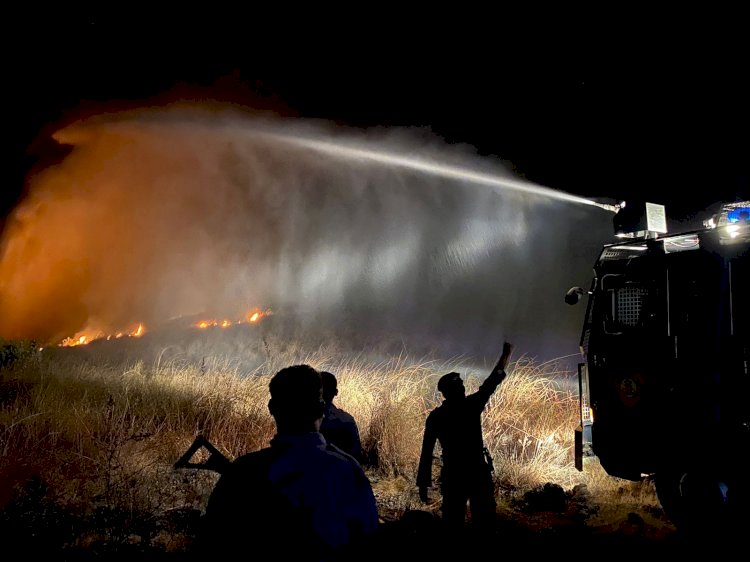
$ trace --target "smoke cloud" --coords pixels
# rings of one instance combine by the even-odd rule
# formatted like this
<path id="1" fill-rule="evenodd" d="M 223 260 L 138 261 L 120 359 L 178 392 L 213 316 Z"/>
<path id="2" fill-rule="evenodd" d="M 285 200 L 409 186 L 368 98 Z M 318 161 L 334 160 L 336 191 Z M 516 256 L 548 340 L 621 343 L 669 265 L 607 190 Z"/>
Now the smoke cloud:
<path id="1" fill-rule="evenodd" d="M 406 157 L 417 157 L 521 181 L 504 161 L 478 157 L 470 147 L 449 145 L 423 129 L 351 130 L 323 122 L 288 120 L 226 109 L 172 106 L 96 116 L 66 125 L 53 134 L 54 141 L 69 150 L 64 158 L 29 177 L 27 194 L 6 225 L 0 249 L 0 336 L 54 343 L 85 330 L 115 333 L 142 323 L 152 330 L 174 318 L 198 315 L 239 319 L 249 308 L 271 309 L 275 315 L 307 330 L 333 332 L 356 343 L 380 336 L 444 346 L 447 353 L 494 353 L 503 337 L 514 339 L 524 353 L 549 358 L 576 351 L 583 310 L 569 309 L 562 299 L 570 285 L 587 285 L 599 246 L 609 240 L 611 216 L 600 209 L 391 166 L 361 158 L 342 158 L 283 140 L 303 136 Z"/>

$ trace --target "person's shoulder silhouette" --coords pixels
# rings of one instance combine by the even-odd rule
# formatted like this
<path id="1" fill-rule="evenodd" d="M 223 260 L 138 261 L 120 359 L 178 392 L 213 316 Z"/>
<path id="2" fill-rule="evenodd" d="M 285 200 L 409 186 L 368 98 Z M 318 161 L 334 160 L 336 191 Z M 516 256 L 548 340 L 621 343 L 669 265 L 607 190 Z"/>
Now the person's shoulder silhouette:
<path id="1" fill-rule="evenodd" d="M 256 548 L 282 558 L 291 557 L 298 560 L 327 560 L 376 532 L 378 525 L 377 508 L 370 483 L 359 464 L 348 455 L 328 446 L 322 435 L 317 431 L 323 414 L 322 385 L 320 374 L 310 366 L 300 365 L 283 369 L 271 379 L 269 408 L 276 422 L 277 432 L 269 447 L 242 456 L 235 460 L 219 479 L 206 507 L 205 545 L 225 553 L 245 551 Z"/>

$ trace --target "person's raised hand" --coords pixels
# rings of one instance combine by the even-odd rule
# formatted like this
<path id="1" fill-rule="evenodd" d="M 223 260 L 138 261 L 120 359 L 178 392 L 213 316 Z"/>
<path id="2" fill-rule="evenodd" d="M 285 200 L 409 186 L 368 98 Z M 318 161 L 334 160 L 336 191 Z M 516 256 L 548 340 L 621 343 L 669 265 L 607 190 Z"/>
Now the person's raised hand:
<path id="1" fill-rule="evenodd" d="M 505 370 L 509 362 L 512 352 L 513 348 L 513 344 L 506 341 L 503 345 L 503 349 L 502 354 L 498 362 L 497 367 L 498 370 Z"/>

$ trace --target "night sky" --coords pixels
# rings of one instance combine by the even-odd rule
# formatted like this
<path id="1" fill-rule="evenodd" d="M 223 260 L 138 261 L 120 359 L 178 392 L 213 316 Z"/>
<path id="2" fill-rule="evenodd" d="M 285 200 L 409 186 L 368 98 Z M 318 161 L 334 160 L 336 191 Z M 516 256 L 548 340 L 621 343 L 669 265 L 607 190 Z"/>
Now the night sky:
<path id="1" fill-rule="evenodd" d="M 627 30 L 572 28 L 553 34 L 535 24 L 486 37 L 493 21 L 482 23 L 482 14 L 456 15 L 455 25 L 475 20 L 478 37 L 445 36 L 411 27 L 407 20 L 376 33 L 363 22 L 350 30 L 317 28 L 281 31 L 266 21 L 250 27 L 225 15 L 143 16 L 136 14 L 107 15 L 82 12 L 51 18 L 45 25 L 25 20 L 16 22 L 29 41 L 7 39 L 4 78 L 9 165 L 5 167 L 2 207 L 3 215 L 18 197 L 27 171 L 43 148 L 45 126 L 64 117 L 117 101 L 123 106 L 187 99 L 219 99 L 294 116 L 325 119 L 358 127 L 425 127 L 448 142 L 471 145 L 480 153 L 511 161 L 517 172 L 535 183 L 587 197 L 646 198 L 666 205 L 670 217 L 685 219 L 720 200 L 748 197 L 750 109 L 736 31 L 724 20 L 715 39 L 658 27 L 663 21 L 654 13 L 651 30 L 646 24 Z M 615 35 L 610 44 L 600 42 L 609 32 Z M 708 26 L 709 13 L 695 18 Z M 622 41 L 622 49 L 606 50 Z"/>
<path id="2" fill-rule="evenodd" d="M 748 106 L 739 66 L 702 64 L 689 53 L 653 52 L 635 58 L 594 60 L 594 46 L 565 50 L 550 39 L 538 57 L 519 44 L 464 44 L 452 38 L 419 38 L 406 46 L 381 32 L 376 43 L 362 28 L 359 40 L 320 50 L 309 34 L 289 51 L 293 34 L 257 37 L 248 28 L 240 35 L 193 27 L 166 34 L 155 24 L 144 30 L 106 18 L 92 17 L 38 31 L 26 46 L 14 45 L 5 70 L 6 138 L 2 217 L 22 199 L 28 178 L 58 162 L 96 162 L 83 150 L 71 161 L 71 147 L 53 141 L 50 134 L 83 117 L 183 102 L 259 110 L 301 122 L 324 123 L 377 139 L 392 131 L 406 150 L 426 138 L 449 155 L 471 153 L 471 163 L 500 162 L 518 178 L 573 195 L 611 200 L 643 199 L 665 205 L 669 218 L 682 223 L 699 218 L 718 201 L 750 197 L 748 190 Z M 333 303 L 337 298 L 359 328 L 378 310 L 411 333 L 424 332 L 438 340 L 460 337 L 483 345 L 498 338 L 497 326 L 525 325 L 507 335 L 562 354 L 576 349 L 580 314 L 556 309 L 570 284 L 585 284 L 609 218 L 561 204 L 545 233 L 533 204 L 522 201 L 519 216 L 505 215 L 510 200 L 478 194 L 462 185 L 442 187 L 425 179 L 335 165 L 325 168 L 301 155 L 302 171 L 274 170 L 242 163 L 264 152 L 210 155 L 203 164 L 228 166 L 235 171 L 219 178 L 227 187 L 224 213 L 246 209 L 253 225 L 201 215 L 205 193 L 194 186 L 165 200 L 155 199 L 134 216 L 162 243 L 118 248 L 119 238 L 102 235 L 79 259 L 89 267 L 77 285 L 63 262 L 41 275 L 66 279 L 51 292 L 39 285 L 32 308 L 19 307 L 14 315 L 36 315 L 37 302 L 49 302 L 46 311 L 59 306 L 63 294 L 77 306 L 59 312 L 57 325 L 43 327 L 48 338 L 71 335 L 108 308 L 112 327 L 133 310 L 163 313 L 183 313 L 206 302 L 193 285 L 165 296 L 163 288 L 196 264 L 178 261 L 185 249 L 147 221 L 171 201 L 201 223 L 191 243 L 207 267 L 226 267 L 230 281 L 201 277 L 204 289 L 230 300 L 232 286 L 248 276 L 241 263 L 271 264 L 282 255 L 289 280 L 303 273 L 317 282 L 286 291 L 300 302 Z M 287 182 L 296 204 L 316 207 L 316 196 L 325 212 L 295 228 L 291 216 L 276 218 L 270 190 L 253 192 L 268 208 L 260 215 L 241 198 L 250 195 L 235 190 L 241 181 Z M 107 207 L 73 208 L 83 220 L 125 204 L 150 200 L 160 167 L 158 159 L 124 190 L 102 187 Z M 176 135 L 172 121 L 160 134 L 154 127 L 127 131 L 136 157 L 146 162 L 171 142 L 177 149 L 166 158 L 190 158 L 189 138 Z M 25 251 L 38 246 L 57 259 L 68 251 L 53 245 L 55 224 L 68 228 L 62 211 L 53 211 Z M 151 294 L 145 299 L 120 274 L 122 287 L 105 296 L 106 275 L 142 268 Z M 279 296 L 279 270 L 268 265 L 266 284 L 257 289 L 258 305 Z M 46 265 L 29 258 L 27 278 L 38 279 Z M 372 217 L 353 204 L 352 192 L 371 202 Z M 198 230 L 222 238 L 224 245 L 204 246 Z M 313 316 L 337 322 L 344 314 L 320 315 L 328 309 L 321 304 Z M 174 261 L 160 268 L 150 265 L 158 252 Z M 402 246 L 411 250 L 409 271 L 397 253 Z M 128 252 L 130 264 L 110 262 L 118 252 Z M 181 169 L 169 181 L 192 181 Z M 121 216 L 101 222 L 114 230 Z M 259 241 L 250 251 L 242 245 L 248 238 Z M 101 138 L 114 143 L 113 130 L 105 130 Z M 507 288 L 492 279 L 504 271 Z M 363 231 L 340 234 L 358 223 Z M 282 236 L 261 237 L 276 228 Z M 80 176 L 86 190 L 96 185 Z M 71 294 L 72 286 L 93 288 Z M 122 169 L 110 177 L 122 181 Z"/>

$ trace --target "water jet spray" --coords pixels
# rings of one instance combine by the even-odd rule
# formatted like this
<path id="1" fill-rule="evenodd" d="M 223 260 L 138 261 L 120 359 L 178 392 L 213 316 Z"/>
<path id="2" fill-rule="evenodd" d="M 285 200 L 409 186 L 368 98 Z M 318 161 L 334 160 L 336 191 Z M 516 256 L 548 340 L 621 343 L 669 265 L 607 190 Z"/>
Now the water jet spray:
<path id="1" fill-rule="evenodd" d="M 460 166 L 441 164 L 422 158 L 395 154 L 349 143 L 328 141 L 299 136 L 292 136 L 278 132 L 263 130 L 259 135 L 278 141 L 310 149 L 340 158 L 364 160 L 427 173 L 432 175 L 484 185 L 509 189 L 528 194 L 537 195 L 568 202 L 595 206 L 614 213 L 618 212 L 620 206 L 616 203 L 601 202 L 570 194 L 530 182 L 509 178 L 503 178 L 487 173 L 476 172 Z"/>

